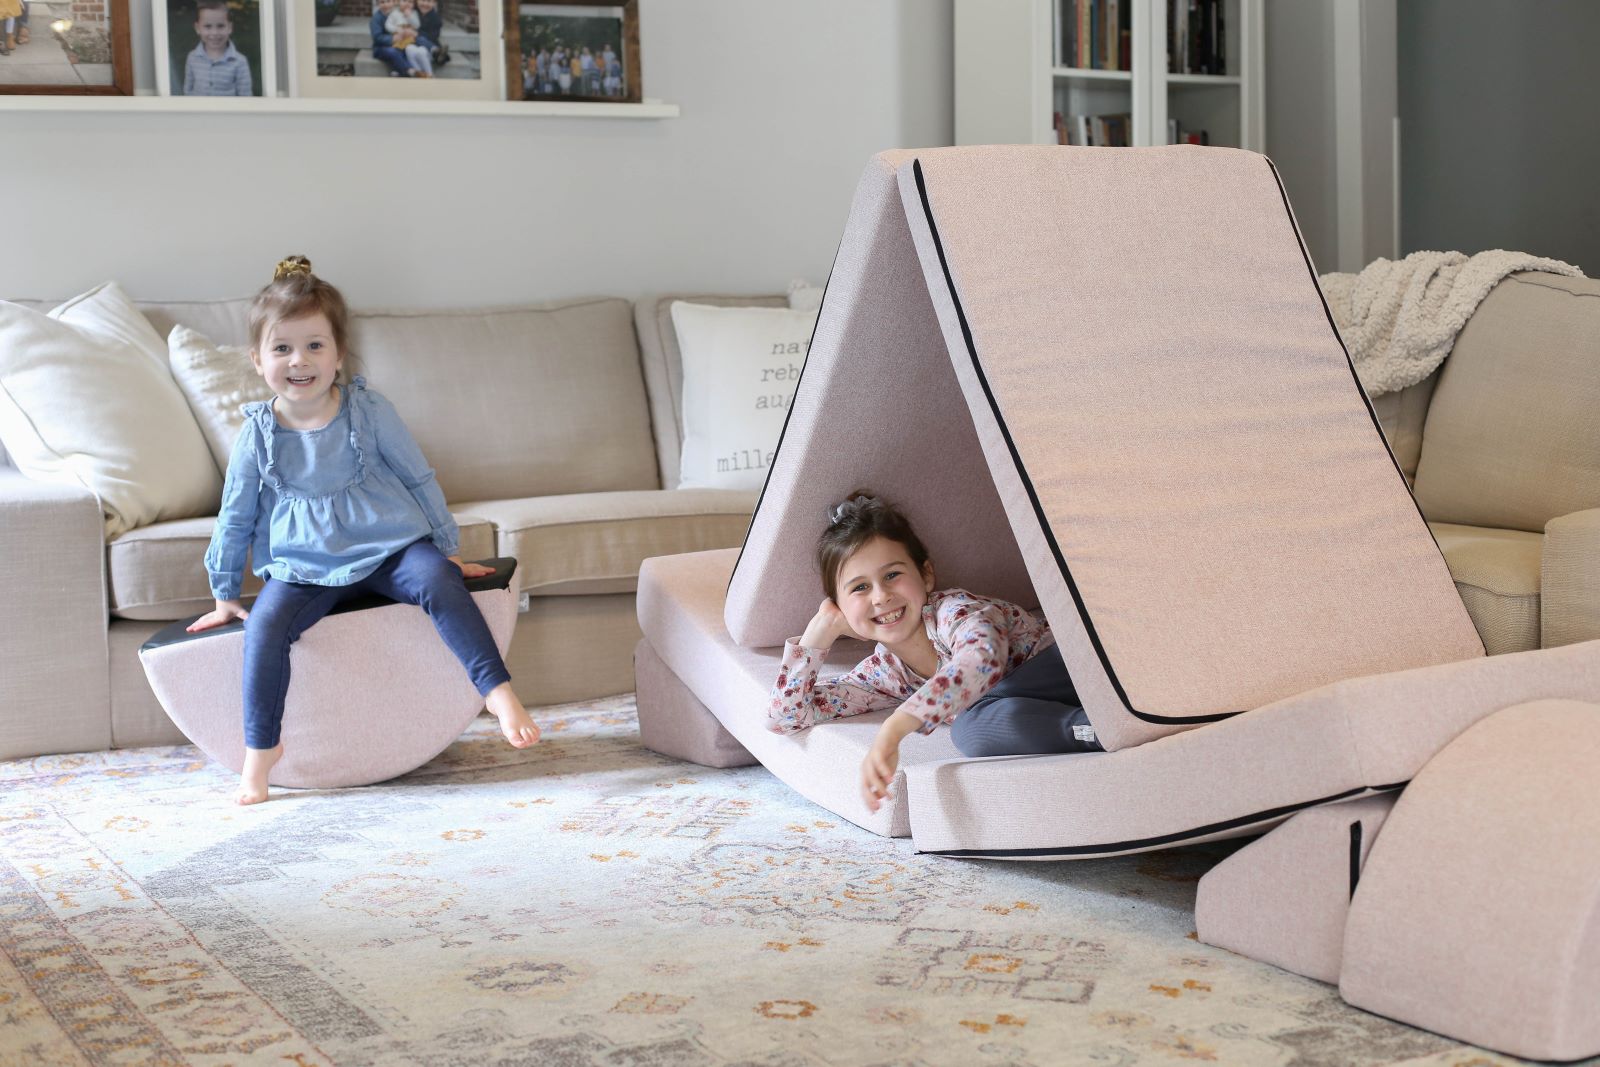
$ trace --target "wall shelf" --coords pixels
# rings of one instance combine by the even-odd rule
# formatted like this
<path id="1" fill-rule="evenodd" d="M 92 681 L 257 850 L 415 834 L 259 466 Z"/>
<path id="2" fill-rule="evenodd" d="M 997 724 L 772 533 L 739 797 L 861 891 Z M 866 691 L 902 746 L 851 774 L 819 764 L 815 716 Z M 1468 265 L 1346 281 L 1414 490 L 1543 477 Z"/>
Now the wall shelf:
<path id="1" fill-rule="evenodd" d="M 0 111 L 23 112 L 63 112 L 205 114 L 387 114 L 396 116 L 437 115 L 533 118 L 537 117 L 662 119 L 679 117 L 678 105 L 649 100 L 642 103 L 588 103 L 549 101 L 488 101 L 395 99 L 163 97 L 154 95 L 102 96 L 0 95 Z"/>

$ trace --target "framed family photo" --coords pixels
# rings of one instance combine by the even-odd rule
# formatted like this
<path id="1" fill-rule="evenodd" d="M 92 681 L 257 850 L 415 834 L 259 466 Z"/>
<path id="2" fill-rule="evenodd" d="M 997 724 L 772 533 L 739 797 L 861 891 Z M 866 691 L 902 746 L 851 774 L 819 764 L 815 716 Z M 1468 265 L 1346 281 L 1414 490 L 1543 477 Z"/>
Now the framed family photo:
<path id="1" fill-rule="evenodd" d="M 502 0 L 289 0 L 291 96 L 309 97 L 370 98 L 428 100 L 496 100 L 504 98 L 503 52 L 501 48 Z"/>
<path id="2" fill-rule="evenodd" d="M 513 100 L 552 100 L 639 103 L 642 96 L 637 0 L 610 5 L 553 0 L 538 3 L 505 0 L 507 97 Z"/>
<path id="3" fill-rule="evenodd" d="M 0 94 L 61 95 L 132 95 L 134 91 L 128 0 L 0 0 Z"/>
<path id="4" fill-rule="evenodd" d="M 182 96 L 273 97 L 277 96 L 277 70 L 273 0 L 152 0 L 157 88 L 161 95 Z"/>

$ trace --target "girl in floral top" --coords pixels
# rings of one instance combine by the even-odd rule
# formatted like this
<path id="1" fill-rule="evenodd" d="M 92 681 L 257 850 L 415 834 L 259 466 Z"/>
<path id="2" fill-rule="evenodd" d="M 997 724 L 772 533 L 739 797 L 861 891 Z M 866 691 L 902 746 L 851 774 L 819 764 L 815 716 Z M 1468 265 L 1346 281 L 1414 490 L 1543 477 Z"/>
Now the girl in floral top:
<path id="1" fill-rule="evenodd" d="M 897 769 L 899 743 L 911 732 L 927 733 L 948 722 L 957 748 L 969 756 L 1100 750 L 1044 620 L 1013 604 L 957 589 L 935 590 L 934 566 L 904 515 L 887 503 L 860 492 L 830 512 L 830 523 L 818 542 L 817 559 L 826 595 L 801 638 L 788 640 L 769 707 L 770 729 L 782 733 L 794 732 L 827 720 L 893 708 L 894 713 L 885 719 L 861 767 L 861 792 L 869 809 L 876 812 Z M 821 681 L 817 674 L 833 642 L 842 636 L 877 641 L 875 651 L 848 673 Z"/>

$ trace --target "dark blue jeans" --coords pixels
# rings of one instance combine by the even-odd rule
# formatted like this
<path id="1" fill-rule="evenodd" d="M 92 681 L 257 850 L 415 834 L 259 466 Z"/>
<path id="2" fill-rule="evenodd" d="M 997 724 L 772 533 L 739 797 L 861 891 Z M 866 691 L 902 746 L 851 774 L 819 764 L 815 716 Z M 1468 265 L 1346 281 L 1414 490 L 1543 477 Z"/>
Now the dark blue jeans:
<path id="1" fill-rule="evenodd" d="M 384 62 L 396 74 L 407 77 L 411 66 L 403 51 L 390 46 L 381 46 L 374 44 L 373 51 L 374 58 Z"/>
<path id="2" fill-rule="evenodd" d="M 1005 755 L 1104 751 L 1098 741 L 1078 739 L 1073 727 L 1089 727 L 1089 720 L 1078 700 L 1058 647 L 1053 644 L 1016 668 L 951 722 L 952 741 L 965 756 L 976 757 Z"/>
<path id="3" fill-rule="evenodd" d="M 461 662 L 479 693 L 484 695 L 511 678 L 488 627 L 465 585 L 460 569 L 441 554 L 430 541 L 417 541 L 388 558 L 370 575 L 355 584 L 336 587 L 268 580 L 250 610 L 245 624 L 244 679 L 244 721 L 246 746 L 253 749 L 270 749 L 277 746 L 290 675 L 290 647 L 307 629 L 343 601 L 375 593 L 399 602 L 423 607 L 443 639 Z"/>

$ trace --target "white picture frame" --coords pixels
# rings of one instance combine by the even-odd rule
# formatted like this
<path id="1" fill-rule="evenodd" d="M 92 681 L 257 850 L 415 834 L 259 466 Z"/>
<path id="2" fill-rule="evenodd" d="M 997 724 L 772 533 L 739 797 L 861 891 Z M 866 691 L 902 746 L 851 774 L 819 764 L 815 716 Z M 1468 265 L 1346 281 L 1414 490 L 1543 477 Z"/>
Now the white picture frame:
<path id="1" fill-rule="evenodd" d="M 367 28 L 348 16 L 341 15 L 333 28 L 316 26 L 316 0 L 287 0 L 289 94 L 300 98 L 485 101 L 505 99 L 502 0 L 476 0 L 479 18 L 476 54 L 468 51 L 457 31 L 446 25 L 447 41 L 454 37 L 451 75 L 428 78 L 346 74 L 331 75 L 319 72 L 319 47 L 325 51 L 322 59 L 345 60 L 352 33 L 366 34 Z M 357 70 L 371 70 L 376 62 L 368 50 L 354 49 Z M 460 65 L 475 56 L 478 76 L 474 78 L 459 77 Z M 459 0 L 444 0 L 442 5 L 448 14 L 448 5 Z M 326 32 L 332 28 L 340 32 L 335 36 Z"/>
<path id="2" fill-rule="evenodd" d="M 227 4 L 233 29 L 230 42 L 249 66 L 254 97 L 273 99 L 279 92 L 275 0 L 232 0 Z M 161 96 L 218 95 L 213 93 L 189 94 L 185 92 L 185 73 L 189 54 L 197 45 L 196 20 L 197 0 L 152 0 L 155 76 L 157 91 Z M 241 34 L 240 28 L 247 25 L 241 14 L 254 13 L 253 23 Z"/>

